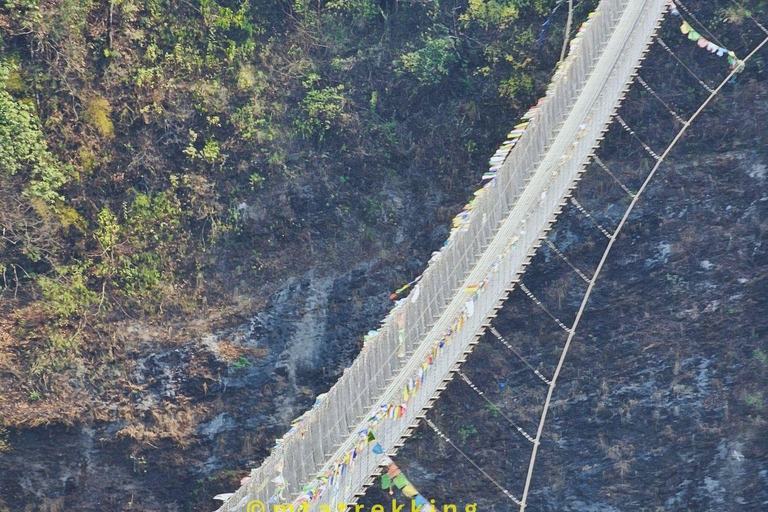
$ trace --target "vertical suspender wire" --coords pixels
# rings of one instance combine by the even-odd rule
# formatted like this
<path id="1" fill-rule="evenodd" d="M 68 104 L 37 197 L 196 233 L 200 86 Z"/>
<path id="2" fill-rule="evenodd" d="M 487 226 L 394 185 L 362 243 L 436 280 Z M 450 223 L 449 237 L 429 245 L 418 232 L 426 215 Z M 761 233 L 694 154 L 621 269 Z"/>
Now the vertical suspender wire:
<path id="1" fill-rule="evenodd" d="M 677 121 L 684 124 L 685 121 L 652 89 L 642 77 L 638 74 L 636 78 L 643 88 L 647 91 L 659 101 Z"/>
<path id="2" fill-rule="evenodd" d="M 566 26 L 565 30 L 564 41 L 562 46 L 560 58 L 559 62 L 561 62 L 565 59 L 566 52 L 570 38 L 570 32 L 572 23 L 573 15 L 573 0 L 568 0 L 569 8 Z"/>
<path id="3" fill-rule="evenodd" d="M 657 40 L 664 50 L 668 53 L 690 73 L 698 82 L 701 86 L 711 94 L 714 90 L 708 85 L 675 54 L 660 36 Z"/>
<path id="4" fill-rule="evenodd" d="M 550 406 L 552 395 L 569 349 L 579 323 L 583 314 L 596 281 L 618 236 L 634 207 L 663 162 L 668 155 L 693 122 L 739 70 L 734 68 L 720 84 L 707 98 L 688 120 L 667 147 L 648 175 L 628 207 L 616 229 L 611 237 L 592 278 L 582 301 L 570 331 L 549 387 L 539 424 L 533 447 L 520 507 L 521 512 L 525 510 L 537 454 L 548 410 Z M 743 60 L 745 63 L 768 43 L 767 37 Z"/>
<path id="5" fill-rule="evenodd" d="M 630 190 L 602 161 L 596 154 L 593 158 L 593 161 L 603 170 L 610 176 L 611 176 L 630 198 L 635 196 Z"/>

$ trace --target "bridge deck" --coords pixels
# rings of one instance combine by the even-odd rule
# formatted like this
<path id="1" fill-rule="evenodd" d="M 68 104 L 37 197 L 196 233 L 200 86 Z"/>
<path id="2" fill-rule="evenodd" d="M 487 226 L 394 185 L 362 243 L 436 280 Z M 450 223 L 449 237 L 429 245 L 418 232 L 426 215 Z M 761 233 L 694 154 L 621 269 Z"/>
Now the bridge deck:
<path id="1" fill-rule="evenodd" d="M 483 189 L 465 225 L 450 238 L 450 243 L 432 258 L 417 290 L 396 306 L 374 338 L 318 406 L 304 416 L 250 479 L 218 511 L 245 511 L 249 500 L 290 502 L 313 493 L 312 511 L 325 504 L 336 510 L 336 503 L 351 503 L 380 465 L 382 456 L 373 454 L 367 441 L 370 431 L 387 454 L 391 454 L 439 393 L 449 374 L 461 361 L 507 295 L 511 282 L 522 273 L 538 243 L 554 221 L 617 107 L 635 68 L 639 65 L 669 0 L 603 0 L 568 58 L 555 75 L 544 103 L 493 181 Z M 402 417 L 390 418 L 380 411 L 387 406 L 406 405 Z M 404 391 L 418 379 L 420 387 L 404 399 Z M 483 283 L 478 291 L 472 286 Z"/>

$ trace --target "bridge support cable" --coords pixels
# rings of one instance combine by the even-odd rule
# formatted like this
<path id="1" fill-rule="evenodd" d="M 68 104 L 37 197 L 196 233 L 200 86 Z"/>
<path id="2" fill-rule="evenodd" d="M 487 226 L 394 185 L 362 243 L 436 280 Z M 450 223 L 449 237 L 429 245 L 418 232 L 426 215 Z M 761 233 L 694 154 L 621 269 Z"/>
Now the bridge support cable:
<path id="1" fill-rule="evenodd" d="M 529 299 L 530 299 L 538 306 L 561 328 L 566 332 L 570 332 L 569 327 L 564 324 L 560 319 L 553 315 L 539 299 L 522 283 L 519 283 L 519 287 Z"/>
<path id="2" fill-rule="evenodd" d="M 594 155 L 593 158 L 594 162 L 598 164 L 599 167 L 615 180 L 620 187 L 633 199 L 634 195 L 629 188 L 625 186 L 623 182 L 607 167 L 597 155 Z"/>
<path id="3" fill-rule="evenodd" d="M 490 326 L 490 330 L 493 335 L 504 345 L 510 350 L 544 383 L 548 386 L 551 385 L 551 381 L 542 374 L 523 357 L 521 353 L 502 336 L 494 326 Z"/>
<path id="4" fill-rule="evenodd" d="M 731 71 L 711 93 L 686 122 L 666 148 L 647 176 L 637 193 L 627 208 L 603 253 L 580 305 L 551 381 L 542 411 L 530 460 L 520 507 L 520 511 L 524 512 L 526 506 L 537 455 L 548 411 L 551 404 L 552 396 L 571 344 L 585 310 L 594 286 L 616 240 L 634 208 L 663 162 L 685 133 L 692 123 L 740 70 L 738 68 Z M 768 43 L 767 37 L 742 61 L 747 62 Z"/>
<path id="5" fill-rule="evenodd" d="M 589 278 L 567 258 L 548 238 L 545 242 L 551 250 L 565 262 L 584 282 L 589 283 L 590 278 Z"/>
<path id="6" fill-rule="evenodd" d="M 521 500 L 519 499 L 496 480 L 489 474 L 461 449 L 449 438 L 429 419 L 425 417 L 425 421 L 437 435 L 451 446 L 481 473 L 482 473 L 484 477 L 496 486 L 503 494 L 517 505 L 522 506 Z"/>
<path id="7" fill-rule="evenodd" d="M 646 151 L 652 157 L 657 161 L 660 159 L 659 155 L 652 150 L 627 124 L 620 115 L 616 115 L 616 119 L 625 131 L 635 138 Z"/>
<path id="8" fill-rule="evenodd" d="M 521 427 L 504 413 L 499 406 L 491 401 L 463 372 L 459 371 L 457 373 L 463 381 L 492 407 L 494 411 L 501 415 L 511 426 L 527 440 L 533 444 L 536 440 L 531 436 Z"/>
<path id="9" fill-rule="evenodd" d="M 660 36 L 657 40 L 661 47 L 669 54 L 689 72 L 696 80 L 701 86 L 711 94 L 715 91 L 708 85 L 692 70 L 674 53 L 664 41 Z"/>
<path id="10" fill-rule="evenodd" d="M 600 232 L 608 239 L 610 239 L 612 235 L 600 224 L 593 217 L 575 198 L 571 197 L 571 202 L 587 219 L 591 221 Z"/>
<path id="11" fill-rule="evenodd" d="M 679 122 L 683 124 L 685 123 L 684 119 L 665 102 L 647 83 L 642 77 L 638 74 L 636 78 L 638 82 L 642 87 L 661 103 L 674 118 Z"/>

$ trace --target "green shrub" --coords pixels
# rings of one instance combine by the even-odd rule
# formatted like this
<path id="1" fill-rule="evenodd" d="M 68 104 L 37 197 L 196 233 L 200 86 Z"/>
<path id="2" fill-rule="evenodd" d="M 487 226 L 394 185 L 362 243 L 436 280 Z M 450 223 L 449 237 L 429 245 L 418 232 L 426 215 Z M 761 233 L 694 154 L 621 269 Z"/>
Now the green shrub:
<path id="1" fill-rule="evenodd" d="M 521 1 L 517 0 L 469 0 L 469 4 L 465 13 L 461 15 L 461 20 L 467 24 L 474 22 L 486 29 L 493 26 L 503 28 L 508 26 L 519 18 L 519 13 L 518 5 Z"/>
<path id="2" fill-rule="evenodd" d="M 103 98 L 94 98 L 89 103 L 84 115 L 86 122 L 92 126 L 102 137 L 110 139 L 114 137 L 114 126 L 109 116 L 112 110 L 111 106 L 107 100 Z"/>
<path id="3" fill-rule="evenodd" d="M 232 367 L 238 370 L 244 369 L 249 367 L 251 366 L 251 362 L 244 356 L 239 356 L 238 359 L 233 362 Z"/>
<path id="4" fill-rule="evenodd" d="M 23 172 L 29 176 L 26 194 L 39 198 L 49 204 L 63 200 L 58 190 L 71 179 L 72 169 L 62 164 L 50 151 L 34 108 L 30 102 L 17 100 L 6 90 L 5 84 L 15 66 L 0 61 L 0 172 L 11 175 Z"/>
<path id="5" fill-rule="evenodd" d="M 319 80 L 319 76 L 312 74 L 304 82 L 305 87 L 309 89 L 301 104 L 303 110 L 306 117 L 297 121 L 297 126 L 301 135 L 306 138 L 316 134 L 322 139 L 327 131 L 342 118 L 347 100 L 343 93 L 344 85 L 319 89 L 313 88 Z"/>
<path id="6" fill-rule="evenodd" d="M 458 46 L 461 42 L 450 36 L 435 37 L 426 37 L 425 46 L 418 50 L 403 55 L 398 62 L 401 71 L 409 73 L 415 77 L 421 85 L 435 85 L 440 83 L 450 72 L 453 66 L 459 61 Z"/>
<path id="7" fill-rule="evenodd" d="M 73 317 L 82 317 L 93 304 L 97 303 L 98 295 L 87 288 L 86 265 L 78 263 L 73 265 L 61 266 L 57 267 L 55 277 L 37 276 L 37 283 L 43 295 L 45 307 L 49 314 L 60 320 L 69 319 Z"/>

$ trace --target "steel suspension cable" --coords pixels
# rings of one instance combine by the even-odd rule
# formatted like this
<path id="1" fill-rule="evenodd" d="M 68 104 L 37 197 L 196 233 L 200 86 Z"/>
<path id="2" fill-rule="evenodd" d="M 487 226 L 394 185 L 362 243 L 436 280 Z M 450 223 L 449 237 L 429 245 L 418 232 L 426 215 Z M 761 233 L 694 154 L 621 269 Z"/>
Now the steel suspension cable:
<path id="1" fill-rule="evenodd" d="M 568 14 L 565 31 L 564 40 L 561 50 L 560 58 L 559 62 L 562 62 L 564 60 L 569 41 L 570 41 L 570 32 L 572 23 L 573 15 L 573 0 L 568 0 L 569 9 Z"/>
<path id="2" fill-rule="evenodd" d="M 552 383 L 543 375 L 523 357 L 521 353 L 513 346 L 497 331 L 495 327 L 490 326 L 490 330 L 498 340 L 516 355 L 536 376 L 548 386 Z"/>
<path id="3" fill-rule="evenodd" d="M 450 445 L 488 479 L 492 483 L 498 488 L 511 500 L 516 504 L 522 507 L 522 502 L 503 486 L 499 483 L 462 450 L 449 438 L 429 419 L 425 418 L 426 423 L 431 427 L 436 434 Z"/>
<path id="4" fill-rule="evenodd" d="M 664 41 L 660 36 L 657 40 L 662 48 L 666 51 L 690 73 L 698 82 L 701 86 L 711 94 L 714 90 L 709 86 L 692 70 L 674 53 Z"/>
<path id="5" fill-rule="evenodd" d="M 606 238 L 610 239 L 611 235 L 602 225 L 598 222 L 594 218 L 576 199 L 572 197 L 571 202 L 586 218 L 592 222 L 595 226 Z"/>
<path id="6" fill-rule="evenodd" d="M 637 78 L 638 83 L 660 102 L 677 121 L 684 123 L 685 121 L 652 89 L 642 77 L 638 73 Z"/>
<path id="7" fill-rule="evenodd" d="M 583 298 L 567 339 L 551 382 L 542 412 L 533 447 L 520 507 L 521 512 L 525 510 L 526 504 L 538 451 L 548 410 L 551 403 L 552 395 L 572 341 L 597 279 L 620 232 L 638 201 L 665 159 L 676 145 L 693 122 L 717 95 L 734 75 L 739 72 L 738 68 L 731 71 L 719 85 L 712 92 L 686 122 L 666 148 L 659 159 L 649 173 L 642 185 L 626 210 L 619 224 L 605 249 Z M 767 37 L 742 61 L 746 63 L 749 60 L 768 43 Z"/>
<path id="8" fill-rule="evenodd" d="M 548 238 L 546 242 L 549 248 L 557 255 L 566 263 L 570 266 L 573 271 L 584 281 L 587 283 L 589 282 L 589 278 L 568 259 Z"/>
<path id="9" fill-rule="evenodd" d="M 477 387 L 460 369 L 457 373 L 463 381 L 492 407 L 494 411 L 500 415 L 519 433 L 527 440 L 533 444 L 536 440 L 531 436 L 521 427 L 504 413 L 497 404 L 493 403 L 484 393 L 484 392 Z"/>
<path id="10" fill-rule="evenodd" d="M 615 180 L 618 184 L 630 197 L 634 197 L 634 195 L 627 186 L 625 186 L 623 182 L 607 167 L 596 154 L 593 159 L 603 171 L 604 171 Z"/>
<path id="11" fill-rule="evenodd" d="M 526 296 L 534 302 L 538 306 L 561 328 L 565 331 L 569 333 L 569 328 L 558 318 L 552 314 L 540 300 L 521 282 L 519 286 Z"/>
<path id="12" fill-rule="evenodd" d="M 636 133 L 633 129 L 632 130 L 619 114 L 615 117 L 624 130 L 637 140 L 641 145 L 655 160 L 659 160 L 659 155 L 654 152 Z"/>

